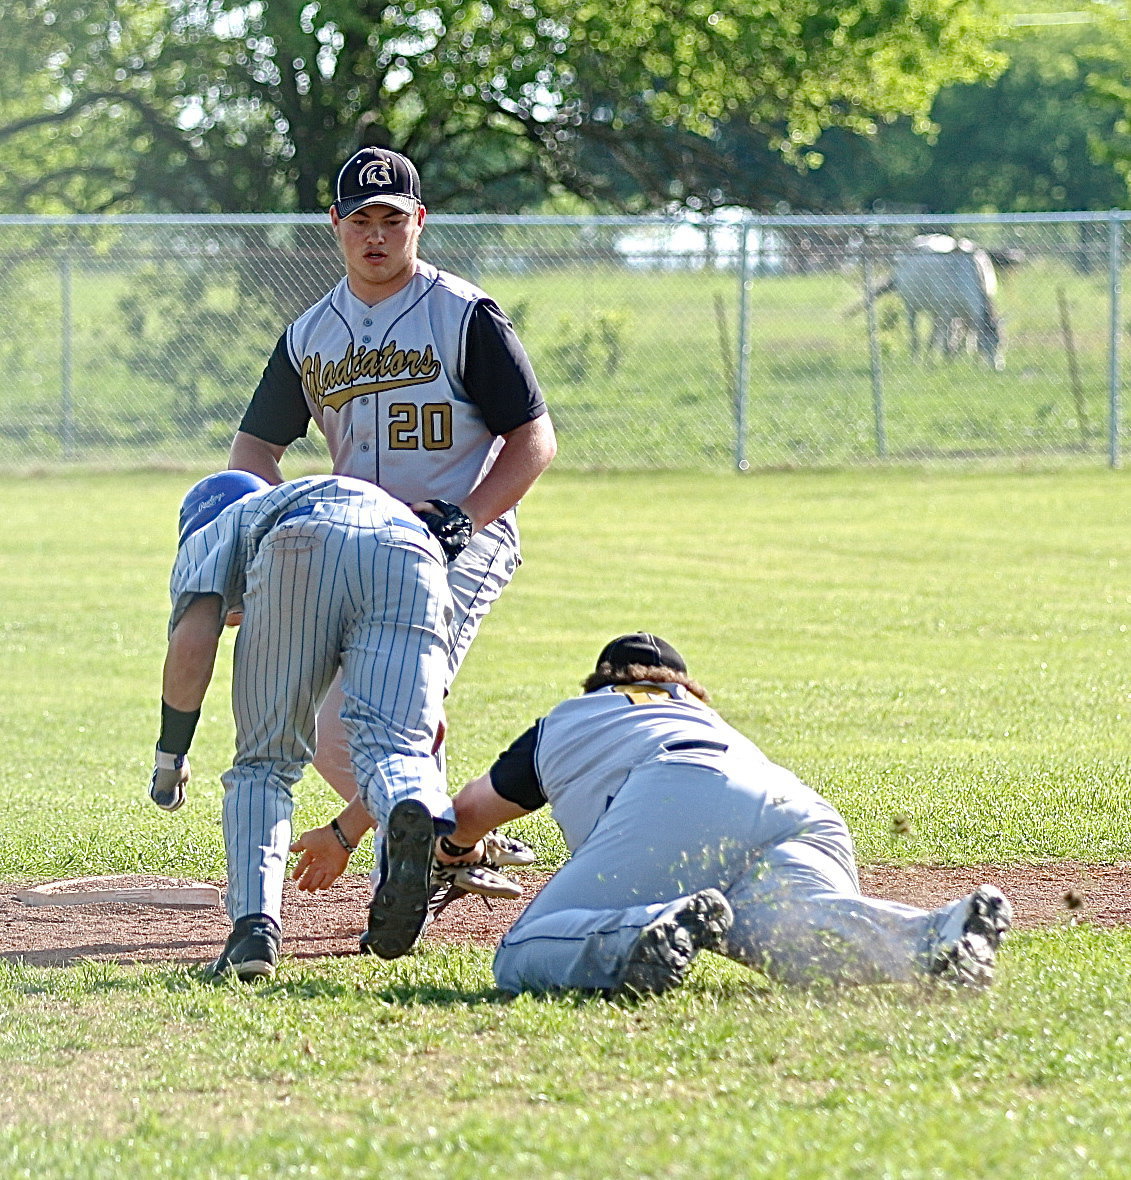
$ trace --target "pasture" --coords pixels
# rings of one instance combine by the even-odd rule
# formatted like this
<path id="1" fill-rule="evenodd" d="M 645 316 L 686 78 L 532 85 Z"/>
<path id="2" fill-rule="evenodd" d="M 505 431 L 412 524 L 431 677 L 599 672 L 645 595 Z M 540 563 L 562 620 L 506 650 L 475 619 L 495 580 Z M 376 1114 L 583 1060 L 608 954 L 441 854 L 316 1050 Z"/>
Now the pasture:
<path id="1" fill-rule="evenodd" d="M 977 226 L 968 232 L 1022 246 L 1026 261 L 999 282 L 1006 369 L 993 374 L 978 357 L 913 359 L 901 303 L 893 294 L 877 301 L 874 340 L 862 312 L 863 271 L 846 236 L 829 245 L 812 273 L 753 272 L 746 287 L 746 353 L 740 348 L 742 282 L 736 269 L 627 265 L 610 245 L 627 227 L 485 224 L 429 224 L 422 253 L 483 285 L 515 321 L 556 416 L 561 444 L 558 467 L 648 470 L 671 467 L 726 471 L 741 457 L 754 469 L 959 457 L 1054 457 L 1067 462 L 1103 463 L 1109 448 L 1110 326 L 1109 275 L 1100 252 L 1084 267 L 1070 225 Z M 20 254 L 0 282 L 0 307 L 12 322 L 0 345 L 6 380 L 0 394 L 0 464 L 25 466 L 65 457 L 93 462 L 218 464 L 282 326 L 334 283 L 341 270 L 325 226 L 252 227 L 154 225 L 127 231 L 109 222 L 72 228 L 67 252 L 50 225 L 37 230 L 40 254 Z M 888 262 L 878 260 L 872 281 L 886 278 Z"/>
<path id="2" fill-rule="evenodd" d="M 432 944 L 404 960 L 286 958 L 270 987 L 209 986 L 192 964 L 36 967 L 0 958 L 0 1172 L 13 1176 L 711 1177 L 798 1180 L 1126 1177 L 1131 1165 L 1124 1095 L 1131 1002 L 1131 931 L 1069 924 L 1015 932 L 1001 953 L 998 985 L 983 997 L 887 988 L 840 993 L 790 992 L 708 954 L 681 991 L 633 1008 L 577 996 L 505 1002 L 492 988 L 488 950 Z M 1101 864 L 1131 860 L 1128 521 L 1131 483 L 1122 471 L 977 472 L 905 470 L 747 475 L 549 473 L 523 504 L 525 564 L 474 647 L 449 699 L 452 785 L 482 770 L 514 734 L 576 686 L 609 635 L 645 626 L 677 642 L 723 715 L 834 801 L 849 819 L 863 864 L 1038 864 L 1067 858 Z M 0 488 L 0 717 L 0 882 L 136 871 L 223 880 L 218 777 L 231 750 L 226 643 L 195 744 L 190 804 L 171 817 L 143 797 L 154 740 L 176 504 L 200 470 L 107 474 L 74 470 L 6 480 Z M 298 830 L 334 814 L 333 794 L 311 771 L 296 792 Z M 551 824 L 538 814 L 517 825 L 552 869 L 563 854 Z"/>

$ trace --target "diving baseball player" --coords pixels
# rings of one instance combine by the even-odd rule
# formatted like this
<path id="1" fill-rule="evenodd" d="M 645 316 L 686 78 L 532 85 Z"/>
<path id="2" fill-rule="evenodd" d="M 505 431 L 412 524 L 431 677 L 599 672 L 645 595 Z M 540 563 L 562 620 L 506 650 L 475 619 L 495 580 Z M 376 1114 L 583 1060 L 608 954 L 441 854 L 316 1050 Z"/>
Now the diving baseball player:
<path id="1" fill-rule="evenodd" d="M 248 472 L 225 471 L 193 485 L 181 507 L 179 545 L 171 577 L 172 612 L 162 686 L 162 721 L 149 795 L 168 811 L 181 806 L 189 776 L 188 754 L 225 622 L 240 622 L 233 655 L 233 708 L 236 725 L 236 756 L 224 780 L 223 826 L 228 870 L 227 909 L 234 929 L 212 972 L 250 979 L 273 974 L 279 950 L 281 900 L 293 808 L 292 787 L 311 758 L 315 711 L 340 665 L 344 703 L 342 712 L 362 804 L 387 834 L 384 872 L 371 904 L 365 949 L 393 958 L 414 941 L 425 921 L 435 836 L 454 825 L 454 814 L 434 752 L 448 673 L 451 602 L 443 548 L 424 523 L 405 506 L 368 482 L 340 476 L 307 477 L 272 486 Z"/>
<path id="2" fill-rule="evenodd" d="M 526 353 L 502 311 L 480 288 L 417 259 L 417 249 L 426 216 L 416 167 L 404 155 L 382 148 L 363 148 L 340 169 L 329 217 L 346 267 L 343 280 L 283 332 L 234 438 L 228 466 L 253 472 L 274 484 L 283 480 L 279 462 L 288 445 L 306 433 L 311 418 L 326 437 L 335 473 L 372 482 L 420 511 L 433 510 L 452 523 L 446 548 L 454 609 L 448 680 L 455 674 L 485 614 L 512 577 L 520 559 L 515 507 L 556 453 L 554 431 Z M 356 792 L 340 719 L 341 693 L 333 687 L 319 715 L 315 766 L 348 802 Z"/>
<path id="3" fill-rule="evenodd" d="M 785 982 L 858 984 L 923 978 L 979 988 L 991 983 L 996 950 L 1012 919 L 1009 900 L 989 884 L 932 912 L 861 895 L 850 834 L 835 809 L 714 713 L 674 647 L 646 632 L 610 641 L 583 686 L 583 695 L 560 704 L 513 743 L 484 775 L 468 784 L 455 798 L 456 830 L 438 841 L 449 855 L 468 851 L 493 826 L 549 803 L 572 855 L 504 937 L 493 964 L 498 987 L 511 993 L 578 987 L 634 995 L 660 993 L 678 985 L 697 952 L 708 947 Z"/>

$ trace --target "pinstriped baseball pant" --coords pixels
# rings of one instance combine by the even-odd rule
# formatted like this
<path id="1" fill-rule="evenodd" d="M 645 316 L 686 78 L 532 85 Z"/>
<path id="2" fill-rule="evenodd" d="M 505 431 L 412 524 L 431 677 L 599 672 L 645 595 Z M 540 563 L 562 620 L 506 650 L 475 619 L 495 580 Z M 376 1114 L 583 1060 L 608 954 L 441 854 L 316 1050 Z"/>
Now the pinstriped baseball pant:
<path id="1" fill-rule="evenodd" d="M 496 521 L 474 537 L 468 547 L 446 570 L 453 601 L 453 612 L 448 678 L 449 688 L 483 620 L 512 578 L 519 563 L 518 549 L 512 531 L 501 521 Z M 343 700 L 341 682 L 336 679 L 331 685 L 317 718 L 317 748 L 313 760 L 315 768 L 345 800 L 350 801 L 357 791 L 347 735 L 341 720 Z"/>
<path id="2" fill-rule="evenodd" d="M 243 618 L 234 649 L 233 694 L 237 749 L 233 767 L 224 774 L 223 826 L 228 867 L 227 910 L 233 920 L 250 913 L 266 913 L 278 920 L 291 833 L 292 787 L 312 757 L 316 710 L 340 666 L 344 701 L 342 717 L 363 802 L 372 816 L 383 825 L 393 804 L 406 797 L 420 798 L 438 818 L 453 819 L 444 779 L 432 754 L 447 678 L 451 601 L 444 565 L 405 528 L 349 505 L 319 504 L 313 514 L 278 526 L 268 535 L 248 569 Z"/>

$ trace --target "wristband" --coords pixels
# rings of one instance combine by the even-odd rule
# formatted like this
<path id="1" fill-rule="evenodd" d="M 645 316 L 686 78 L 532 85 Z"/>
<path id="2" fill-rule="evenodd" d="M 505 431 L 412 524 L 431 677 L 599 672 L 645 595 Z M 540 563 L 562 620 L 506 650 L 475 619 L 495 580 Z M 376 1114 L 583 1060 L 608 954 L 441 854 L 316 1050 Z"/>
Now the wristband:
<path id="1" fill-rule="evenodd" d="M 349 853 L 351 853 L 356 850 L 356 846 L 349 843 L 336 817 L 330 821 L 330 827 L 342 847 Z"/>
<path id="2" fill-rule="evenodd" d="M 192 711 L 182 711 L 172 708 L 162 698 L 161 707 L 161 724 L 160 735 L 157 742 L 157 748 L 164 752 L 177 755 L 187 755 L 201 714 L 200 708 Z"/>
<path id="3" fill-rule="evenodd" d="M 457 845 L 453 842 L 445 835 L 439 836 L 439 845 L 441 850 L 448 856 L 455 857 L 465 856 L 474 850 L 475 844 L 465 847 Z"/>

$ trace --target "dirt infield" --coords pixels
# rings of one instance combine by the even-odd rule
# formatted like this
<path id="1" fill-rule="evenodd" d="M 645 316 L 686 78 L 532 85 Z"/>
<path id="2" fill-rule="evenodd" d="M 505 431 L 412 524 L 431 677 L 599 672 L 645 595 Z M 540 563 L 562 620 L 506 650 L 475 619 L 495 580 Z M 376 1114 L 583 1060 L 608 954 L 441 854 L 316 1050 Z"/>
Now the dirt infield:
<path id="1" fill-rule="evenodd" d="M 84 959 L 124 963 L 202 964 L 214 957 L 229 931 L 221 908 L 181 909 L 132 904 L 56 905 L 28 906 L 14 896 L 24 882 L 0 885 L 0 958 L 35 965 L 68 965 Z M 1033 928 L 1077 921 L 1104 927 L 1131 924 L 1131 863 L 1096 865 L 1063 862 L 1031 866 L 871 868 L 861 870 L 862 886 L 868 894 L 931 908 L 987 882 L 1000 886 L 1014 902 L 1017 928 Z M 356 954 L 371 889 L 367 876 L 347 876 L 317 895 L 301 894 L 287 883 L 283 913 L 285 954 L 302 959 Z M 511 871 L 524 886 L 523 899 L 491 902 L 469 896 L 447 907 L 424 937 L 427 942 L 494 945 L 549 876 L 532 870 Z M 163 880 L 148 875 L 115 878 L 121 888 L 141 888 Z"/>

